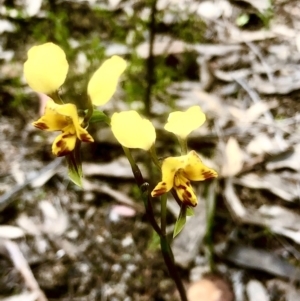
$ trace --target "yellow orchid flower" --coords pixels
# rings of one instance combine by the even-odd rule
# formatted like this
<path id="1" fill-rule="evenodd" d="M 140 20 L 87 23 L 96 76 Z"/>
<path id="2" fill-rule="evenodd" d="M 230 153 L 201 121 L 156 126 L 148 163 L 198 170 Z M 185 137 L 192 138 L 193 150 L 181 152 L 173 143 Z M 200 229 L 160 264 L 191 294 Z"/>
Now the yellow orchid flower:
<path id="1" fill-rule="evenodd" d="M 168 131 L 173 133 L 178 136 L 182 139 L 184 139 L 193 131 L 199 127 L 205 122 L 206 118 L 205 114 L 204 114 L 199 106 L 191 106 L 187 111 L 183 112 L 179 111 L 173 112 L 169 114 L 168 121 L 164 128 Z"/>
<path id="2" fill-rule="evenodd" d="M 154 143 L 156 138 L 156 133 L 154 127 L 150 121 L 141 117 L 137 112 L 132 110 L 133 111 L 125 111 L 118 113 L 113 113 L 111 120 L 111 128 L 114 135 L 120 144 L 128 148 L 138 148 L 146 150 L 149 150 Z"/>
<path id="3" fill-rule="evenodd" d="M 212 169 L 204 165 L 201 160 L 198 154 L 194 151 L 190 151 L 187 155 L 176 157 L 169 157 L 164 160 L 162 166 L 162 181 L 158 183 L 151 193 L 152 197 L 156 197 L 161 195 L 169 191 L 174 188 L 176 192 L 179 199 L 185 204 L 193 207 L 197 205 L 197 198 L 191 186 L 190 181 L 202 181 L 207 179 L 214 178 L 218 176 L 216 172 Z"/>
<path id="4" fill-rule="evenodd" d="M 32 124 L 37 128 L 47 131 L 61 131 L 62 133 L 58 136 L 57 136 L 52 145 L 52 151 L 54 155 L 59 156 L 64 156 L 70 153 L 75 148 L 76 139 L 86 142 L 92 142 L 94 141 L 92 137 L 80 124 L 82 120 L 78 116 L 77 109 L 74 104 L 66 104 L 60 105 L 56 104 L 53 100 L 49 98 L 47 102 L 44 115 Z"/>
<path id="5" fill-rule="evenodd" d="M 117 86 L 119 78 L 124 71 L 126 67 L 126 61 L 122 58 L 115 55 L 105 61 L 98 69 L 93 75 L 88 84 L 87 90 L 93 104 L 97 106 L 103 105 L 107 103 L 116 91 Z"/>
<path id="6" fill-rule="evenodd" d="M 56 91 L 65 81 L 69 66 L 64 52 L 60 47 L 52 43 L 46 43 L 41 45 L 32 47 L 28 52 L 28 58 L 24 65 L 24 75 L 26 80 L 28 84 L 34 91 L 39 92 L 46 94 L 50 94 Z"/>

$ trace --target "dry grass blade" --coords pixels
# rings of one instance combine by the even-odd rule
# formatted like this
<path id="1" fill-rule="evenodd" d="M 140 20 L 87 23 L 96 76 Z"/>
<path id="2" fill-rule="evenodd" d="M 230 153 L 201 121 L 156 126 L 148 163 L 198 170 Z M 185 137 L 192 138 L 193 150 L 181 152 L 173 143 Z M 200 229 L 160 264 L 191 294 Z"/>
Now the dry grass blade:
<path id="1" fill-rule="evenodd" d="M 36 300 L 39 301 L 46 301 L 48 300 L 45 295 L 40 288 L 27 262 L 19 248 L 17 244 L 9 240 L 1 240 L 0 242 L 5 249 L 9 256 L 15 267 L 20 273 L 25 281 L 26 285 L 32 292 L 37 294 L 38 296 Z"/>

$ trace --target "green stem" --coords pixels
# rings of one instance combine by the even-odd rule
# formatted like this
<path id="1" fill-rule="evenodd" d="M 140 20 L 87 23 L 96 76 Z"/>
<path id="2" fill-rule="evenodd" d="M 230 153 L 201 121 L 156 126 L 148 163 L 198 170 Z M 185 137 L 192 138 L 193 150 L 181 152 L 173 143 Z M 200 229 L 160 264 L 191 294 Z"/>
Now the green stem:
<path id="1" fill-rule="evenodd" d="M 134 177 L 137 184 L 141 192 L 143 201 L 145 206 L 145 210 L 149 221 L 154 230 L 155 230 L 160 237 L 162 234 L 161 230 L 156 221 L 154 215 L 152 203 L 151 199 L 152 199 L 149 192 L 149 185 L 144 179 L 140 170 L 138 166 L 133 158 L 129 149 L 123 146 L 122 147 L 124 152 L 131 166 Z"/>
<path id="2" fill-rule="evenodd" d="M 88 95 L 87 102 L 87 108 L 88 106 L 87 112 L 85 116 L 83 121 L 82 125 L 85 129 L 88 126 L 90 118 L 92 117 L 94 109 L 92 102 L 89 96 Z"/>
<path id="3" fill-rule="evenodd" d="M 186 155 L 188 151 L 187 144 L 187 139 L 183 139 L 179 137 L 178 136 L 178 140 L 181 148 L 181 155 Z"/>
<path id="4" fill-rule="evenodd" d="M 161 230 L 163 235 L 166 235 L 166 223 L 167 207 L 167 194 L 165 194 L 161 196 Z"/>
<path id="5" fill-rule="evenodd" d="M 188 301 L 185 290 L 183 284 L 179 275 L 174 261 L 174 257 L 170 246 L 167 240 L 166 231 L 167 195 L 162 196 L 161 201 L 161 229 L 158 225 L 155 219 L 153 209 L 152 202 L 152 198 L 149 192 L 149 184 L 145 182 L 139 168 L 133 158 L 129 149 L 125 147 L 123 147 L 124 152 L 129 161 L 136 181 L 142 193 L 142 196 L 147 216 L 150 223 L 153 228 L 160 237 L 161 248 L 162 254 L 170 276 L 174 281 L 180 295 L 181 301 Z"/>
<path id="6" fill-rule="evenodd" d="M 160 169 L 161 169 L 161 164 L 157 156 L 156 151 L 154 144 L 153 144 L 151 148 L 149 149 L 149 153 L 151 157 L 154 164 Z"/>
<path id="7" fill-rule="evenodd" d="M 140 187 L 146 183 L 138 166 L 133 158 L 129 149 L 123 146 L 122 147 L 124 152 L 131 166 L 132 171 L 138 186 Z"/>
<path id="8" fill-rule="evenodd" d="M 153 209 L 152 203 L 152 199 L 148 189 L 150 184 L 146 183 L 144 185 L 140 187 L 140 189 L 142 193 L 142 197 L 145 207 L 145 211 L 148 219 L 152 227 L 155 231 L 161 238 L 162 235 L 162 231 L 155 219 Z"/>
<path id="9" fill-rule="evenodd" d="M 57 89 L 56 91 L 48 95 L 46 96 L 48 96 L 57 104 L 64 104 L 63 100 L 61 99 L 59 94 Z"/>
<path id="10" fill-rule="evenodd" d="M 181 301 L 188 301 L 186 294 L 185 289 L 182 282 L 177 270 L 174 260 L 174 257 L 170 246 L 165 235 L 160 236 L 161 248 L 164 260 L 167 267 L 170 275 L 174 281 L 180 295 Z"/>

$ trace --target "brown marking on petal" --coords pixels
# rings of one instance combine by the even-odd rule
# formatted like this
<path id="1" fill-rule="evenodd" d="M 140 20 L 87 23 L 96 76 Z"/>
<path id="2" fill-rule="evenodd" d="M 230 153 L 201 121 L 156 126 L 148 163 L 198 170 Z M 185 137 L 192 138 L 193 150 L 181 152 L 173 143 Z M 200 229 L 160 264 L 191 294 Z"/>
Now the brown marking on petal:
<path id="1" fill-rule="evenodd" d="M 167 184 L 164 182 L 162 182 L 161 185 L 165 186 Z"/>
<path id="2" fill-rule="evenodd" d="M 186 183 L 187 186 L 190 186 L 190 182 L 188 180 Z"/>
<path id="3" fill-rule="evenodd" d="M 57 141 L 55 145 L 59 149 L 57 153 L 56 154 L 57 157 L 60 157 L 65 156 L 71 152 L 71 151 L 73 151 L 66 147 L 67 144 L 65 140 L 61 139 L 62 140 Z M 63 137 L 66 136 L 68 137 L 69 135 L 67 134 L 65 135 L 63 135 Z"/>
<path id="4" fill-rule="evenodd" d="M 43 122 L 34 122 L 33 125 L 37 128 L 43 130 L 47 130 L 49 127 Z"/>
<path id="5" fill-rule="evenodd" d="M 69 138 L 75 135 L 70 133 L 66 133 L 62 135 L 63 140 L 64 139 Z"/>
<path id="6" fill-rule="evenodd" d="M 151 197 L 156 197 L 161 195 L 165 193 L 166 193 L 166 189 L 164 188 L 159 188 L 161 189 L 156 189 L 152 191 L 151 195 L 153 196 Z"/>
<path id="7" fill-rule="evenodd" d="M 210 171 L 204 171 L 206 172 L 202 172 L 203 177 L 206 179 L 212 178 L 216 177 L 216 174 L 214 172 Z"/>
<path id="8" fill-rule="evenodd" d="M 55 155 L 58 157 L 60 157 L 68 155 L 71 151 L 72 150 L 67 149 L 63 149 L 65 150 L 62 150 Z"/>
<path id="9" fill-rule="evenodd" d="M 191 200 L 187 198 L 186 200 L 185 197 L 183 202 L 185 202 L 183 203 L 189 206 L 196 207 L 197 205 L 198 204 L 194 204 L 190 201 Z"/>
<path id="10" fill-rule="evenodd" d="M 181 195 L 182 199 L 182 201 L 183 203 L 189 206 L 195 207 L 197 206 L 197 202 L 195 205 L 191 200 L 192 195 L 189 191 L 185 190 L 184 191 Z M 177 190 L 177 194 L 179 198 L 180 199 L 181 199 L 179 195 L 179 193 Z"/>
<path id="11" fill-rule="evenodd" d="M 186 189 L 185 194 L 186 196 L 187 194 L 188 198 L 190 198 L 192 197 L 192 194 L 188 191 Z"/>
<path id="12" fill-rule="evenodd" d="M 193 204 L 192 200 L 191 202 L 192 195 L 189 191 L 185 191 L 183 194 L 183 202 L 187 205 L 194 207 L 198 204 Z"/>
<path id="13" fill-rule="evenodd" d="M 65 141 L 61 139 L 62 140 L 60 140 L 56 142 L 56 146 L 59 148 L 61 148 L 66 145 Z"/>
<path id="14" fill-rule="evenodd" d="M 193 197 L 192 196 L 192 194 L 186 189 L 188 189 L 187 187 L 183 185 L 180 185 L 176 187 L 176 189 L 180 189 L 184 191 L 183 196 L 185 196 L 189 198 Z"/>
<path id="15" fill-rule="evenodd" d="M 87 133 L 83 133 L 81 134 L 80 135 L 80 140 L 84 142 L 92 142 L 94 141 L 92 137 L 88 134 Z"/>

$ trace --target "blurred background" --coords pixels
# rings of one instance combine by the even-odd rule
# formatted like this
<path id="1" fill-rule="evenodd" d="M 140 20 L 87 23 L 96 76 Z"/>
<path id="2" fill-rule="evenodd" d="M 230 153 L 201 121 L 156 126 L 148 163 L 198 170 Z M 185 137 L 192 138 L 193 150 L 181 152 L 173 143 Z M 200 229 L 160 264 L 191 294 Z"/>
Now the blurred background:
<path id="1" fill-rule="evenodd" d="M 194 184 L 200 201 L 193 217 L 189 219 L 184 230 L 173 242 L 173 249 L 180 273 L 188 291 L 189 301 L 300 301 L 299 283 L 300 233 L 299 189 L 300 151 L 299 127 L 300 53 L 300 5 L 298 1 L 270 0 L 143 0 L 92 0 L 88 1 L 0 0 L 0 277 L 0 301 L 58 300 L 105 300 L 118 301 L 179 300 L 174 284 L 169 277 L 160 253 L 159 240 L 147 222 L 142 202 L 128 163 L 110 130 L 102 123 L 91 124 L 90 129 L 96 143 L 82 145 L 84 188 L 75 187 L 68 178 L 64 159 L 52 157 L 51 145 L 57 134 L 39 131 L 30 124 L 42 114 L 46 96 L 32 92 L 25 82 L 22 69 L 29 47 L 51 41 L 64 49 L 70 66 L 68 77 L 60 92 L 65 102 L 75 102 L 80 109 L 85 107 L 87 84 L 93 73 L 106 58 L 116 54 L 127 59 L 128 67 L 112 100 L 102 108 L 110 117 L 113 112 L 134 109 L 153 121 L 157 131 L 157 152 L 159 157 L 181 154 L 175 137 L 162 130 L 169 113 L 175 110 L 184 110 L 193 105 L 200 105 L 207 116 L 207 123 L 189 137 L 188 145 L 202 156 L 205 163 L 219 172 L 219 178 L 215 181 Z M 150 186 L 159 181 L 160 175 L 150 164 L 144 152 L 134 149 L 133 154 Z M 179 209 L 171 197 L 168 203 L 168 222 L 171 234 Z M 159 218 L 159 202 L 153 206 Z"/>

